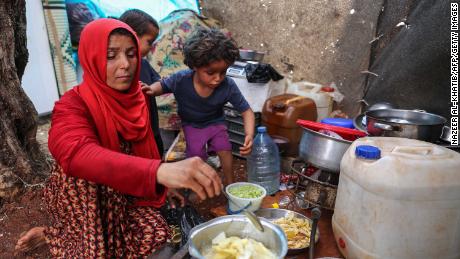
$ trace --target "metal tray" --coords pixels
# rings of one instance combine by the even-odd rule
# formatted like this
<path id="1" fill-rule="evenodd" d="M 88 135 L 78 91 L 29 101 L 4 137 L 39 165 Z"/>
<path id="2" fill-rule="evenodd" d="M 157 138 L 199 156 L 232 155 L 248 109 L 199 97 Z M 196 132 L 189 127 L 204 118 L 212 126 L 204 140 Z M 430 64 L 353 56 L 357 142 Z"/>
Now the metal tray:
<path id="1" fill-rule="evenodd" d="M 300 218 L 305 219 L 309 221 L 312 223 L 311 219 L 297 212 L 284 209 L 266 208 L 264 209 L 260 209 L 254 212 L 257 216 L 262 217 L 270 221 L 271 221 L 284 217 L 289 213 L 292 212 L 296 218 Z M 307 251 L 309 247 L 309 243 L 307 246 L 303 248 L 293 249 L 288 248 L 288 255 L 301 253 Z M 319 234 L 319 229 L 317 229 L 315 237 L 315 243 L 317 243 L 319 239 L 320 233 Z"/>

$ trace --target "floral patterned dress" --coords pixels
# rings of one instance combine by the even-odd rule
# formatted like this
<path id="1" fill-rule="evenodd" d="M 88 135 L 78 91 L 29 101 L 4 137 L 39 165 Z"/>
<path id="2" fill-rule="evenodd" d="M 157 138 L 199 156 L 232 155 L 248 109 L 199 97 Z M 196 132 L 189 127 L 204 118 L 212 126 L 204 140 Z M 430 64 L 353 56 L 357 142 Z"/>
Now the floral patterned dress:
<path id="1" fill-rule="evenodd" d="M 66 175 L 57 163 L 53 168 L 51 176 L 44 191 L 44 201 L 52 218 L 53 226 L 45 229 L 46 239 L 52 255 L 58 258 L 145 258 L 164 245 L 171 237 L 170 231 L 166 222 L 157 210 L 152 207 L 131 206 L 136 198 L 124 195 L 109 187 Z M 127 154 L 131 154 L 131 146 L 126 141 L 120 141 L 122 151 Z"/>

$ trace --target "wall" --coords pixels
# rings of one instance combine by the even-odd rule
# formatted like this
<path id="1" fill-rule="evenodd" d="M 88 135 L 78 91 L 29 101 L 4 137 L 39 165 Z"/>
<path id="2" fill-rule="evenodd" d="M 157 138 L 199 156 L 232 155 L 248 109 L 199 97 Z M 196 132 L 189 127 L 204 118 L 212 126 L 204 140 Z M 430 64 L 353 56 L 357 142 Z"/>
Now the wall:
<path id="1" fill-rule="evenodd" d="M 366 74 L 360 72 L 368 69 L 370 54 L 370 41 L 374 39 L 378 17 L 382 7 L 383 0 L 259 0 L 234 0 L 230 1 L 222 0 L 203 0 L 201 3 L 204 15 L 217 19 L 222 22 L 224 26 L 232 32 L 240 47 L 267 51 L 264 61 L 271 64 L 280 72 L 292 76 L 294 80 L 303 80 L 325 84 L 335 82 L 345 97 L 340 107 L 350 115 L 356 114 L 359 108 L 358 101 L 362 98 Z"/>

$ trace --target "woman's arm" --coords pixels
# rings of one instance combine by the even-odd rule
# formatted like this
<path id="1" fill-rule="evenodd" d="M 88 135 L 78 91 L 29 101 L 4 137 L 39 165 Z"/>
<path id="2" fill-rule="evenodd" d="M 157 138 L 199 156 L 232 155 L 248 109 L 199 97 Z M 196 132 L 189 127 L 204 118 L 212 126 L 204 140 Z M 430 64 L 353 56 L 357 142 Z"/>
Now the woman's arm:
<path id="1" fill-rule="evenodd" d="M 247 155 L 251 153 L 254 135 L 255 121 L 255 117 L 253 112 L 251 108 L 248 108 L 247 110 L 242 113 L 243 121 L 244 122 L 245 138 L 244 144 L 240 149 L 240 154 L 243 155 Z"/>
<path id="2" fill-rule="evenodd" d="M 160 203 L 164 202 L 166 195 L 166 189 L 162 185 L 173 188 L 189 188 L 198 194 L 200 198 L 212 197 L 220 194 L 222 184 L 218 175 L 213 169 L 199 158 L 192 158 L 173 163 L 163 163 L 159 160 L 137 157 L 110 150 L 101 146 L 98 140 L 95 128 L 85 104 L 75 92 L 72 90 L 67 93 L 57 102 L 53 111 L 51 128 L 49 132 L 48 146 L 51 153 L 66 174 L 111 187 L 125 194 L 153 199 Z"/>
<path id="3" fill-rule="evenodd" d="M 161 185 L 157 185 L 157 181 L 156 174 L 161 161 L 132 156 L 110 150 L 101 146 L 98 139 L 95 128 L 85 104 L 77 94 L 73 91 L 69 91 L 69 93 L 64 95 L 56 104 L 53 112 L 51 126 L 48 143 L 50 152 L 63 169 L 66 174 L 100 184 L 109 186 L 125 194 L 141 197 L 160 199 L 164 199 L 166 194 L 165 189 Z"/>

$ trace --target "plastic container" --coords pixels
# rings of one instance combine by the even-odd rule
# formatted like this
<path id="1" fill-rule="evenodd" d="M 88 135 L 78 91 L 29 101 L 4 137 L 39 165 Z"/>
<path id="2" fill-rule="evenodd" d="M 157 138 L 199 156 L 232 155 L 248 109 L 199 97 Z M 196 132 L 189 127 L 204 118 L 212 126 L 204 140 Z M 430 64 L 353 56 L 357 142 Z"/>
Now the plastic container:
<path id="1" fill-rule="evenodd" d="M 228 202 L 229 215 L 230 214 L 236 214 L 240 213 L 243 209 L 247 209 L 249 211 L 255 211 L 259 209 L 261 205 L 261 203 L 263 199 L 266 195 L 266 190 L 261 185 L 245 182 L 238 182 L 228 185 L 225 189 L 225 191 L 233 202 Z M 242 198 L 232 195 L 229 191 L 230 189 L 236 187 L 241 186 L 244 185 L 251 185 L 261 189 L 263 194 L 259 197 L 255 198 Z"/>
<path id="2" fill-rule="evenodd" d="M 245 137 L 244 124 L 242 116 L 238 111 L 234 109 L 231 105 L 228 104 L 224 106 L 224 117 L 227 124 L 227 129 L 232 147 L 232 154 L 237 157 L 241 159 L 246 159 L 246 157 L 241 155 L 239 148 L 243 146 Z M 255 112 L 255 132 L 257 127 L 261 125 L 261 112 Z"/>
<path id="3" fill-rule="evenodd" d="M 302 134 L 302 129 L 296 123 L 297 119 L 312 120 L 316 120 L 316 108 L 315 103 L 311 99 L 296 95 L 290 94 L 285 94 L 268 98 L 264 104 L 262 115 L 262 124 L 266 126 L 269 134 L 281 136 L 290 140 L 284 155 L 291 156 L 296 156 L 298 153 L 298 147 Z"/>
<path id="4" fill-rule="evenodd" d="M 254 139 L 252 151 L 247 160 L 247 167 L 248 181 L 252 183 L 258 184 L 265 188 L 268 195 L 274 194 L 279 190 L 280 182 L 280 158 L 278 148 L 275 143 L 266 132 L 266 127 L 257 127 L 258 133 Z"/>
<path id="5" fill-rule="evenodd" d="M 329 116 L 332 111 L 333 105 L 333 100 L 329 93 L 322 90 L 323 86 L 319 84 L 317 84 L 306 82 L 298 82 L 296 83 L 292 83 L 289 89 L 289 92 L 298 95 L 302 96 L 307 97 L 313 100 L 316 105 L 317 113 L 317 120 L 318 122 L 325 118 Z"/>
<path id="6" fill-rule="evenodd" d="M 340 118 L 325 118 L 321 120 L 321 124 L 322 123 L 335 126 L 347 128 L 354 129 L 353 121 L 352 119 Z"/>
<path id="7" fill-rule="evenodd" d="M 383 137 L 357 139 L 343 156 L 338 189 L 332 223 L 334 234 L 341 253 L 347 258 L 396 258 L 400 259 L 411 258 L 460 258 L 460 154 L 448 149 L 429 143 L 410 139 Z M 370 149 L 356 148 L 361 145 L 374 146 Z"/>

